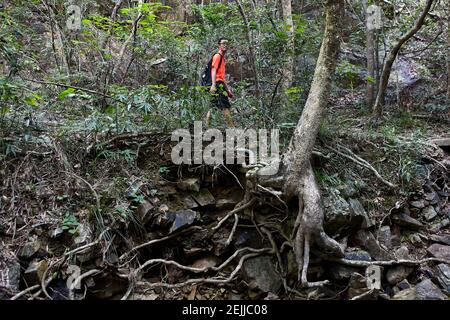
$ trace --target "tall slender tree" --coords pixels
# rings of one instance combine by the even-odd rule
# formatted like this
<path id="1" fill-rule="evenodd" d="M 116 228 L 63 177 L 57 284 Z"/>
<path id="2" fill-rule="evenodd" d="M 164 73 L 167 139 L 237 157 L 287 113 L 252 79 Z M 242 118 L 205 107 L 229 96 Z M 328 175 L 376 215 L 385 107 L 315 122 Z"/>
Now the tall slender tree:
<path id="1" fill-rule="evenodd" d="M 410 39 L 421 29 L 430 10 L 432 5 L 435 0 L 427 0 L 427 1 L 419 17 L 412 28 L 407 32 L 400 37 L 389 53 L 383 67 L 379 85 L 378 91 L 375 102 L 373 106 L 373 114 L 376 116 L 381 116 L 382 110 L 382 106 L 384 105 L 386 92 L 392 67 L 400 50 L 405 43 Z"/>
<path id="2" fill-rule="evenodd" d="M 325 234 L 323 227 L 324 213 L 320 190 L 310 163 L 310 157 L 319 129 L 320 125 L 329 96 L 338 53 L 340 45 L 340 32 L 342 28 L 342 19 L 344 11 L 344 0 L 326 0 L 326 18 L 324 34 L 311 88 L 303 111 L 298 123 L 288 151 L 284 158 L 284 165 L 287 169 L 284 190 L 284 194 L 288 199 L 298 196 L 299 204 L 299 211 L 294 231 L 295 235 L 295 242 L 294 249 L 299 269 L 299 279 L 304 286 L 316 285 L 308 282 L 306 277 L 309 261 L 309 250 L 312 243 L 316 242 L 324 251 L 337 256 L 342 256 L 342 249 L 336 241 Z"/>

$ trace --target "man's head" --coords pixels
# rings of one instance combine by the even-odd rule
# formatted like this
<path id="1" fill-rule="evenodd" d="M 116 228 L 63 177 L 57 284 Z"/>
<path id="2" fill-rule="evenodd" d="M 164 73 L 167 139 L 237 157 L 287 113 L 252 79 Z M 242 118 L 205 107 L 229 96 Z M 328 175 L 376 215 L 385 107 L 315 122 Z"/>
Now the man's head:
<path id="1" fill-rule="evenodd" d="M 218 42 L 219 50 L 223 51 L 221 52 L 226 52 L 228 48 L 228 40 L 224 38 L 220 38 Z"/>

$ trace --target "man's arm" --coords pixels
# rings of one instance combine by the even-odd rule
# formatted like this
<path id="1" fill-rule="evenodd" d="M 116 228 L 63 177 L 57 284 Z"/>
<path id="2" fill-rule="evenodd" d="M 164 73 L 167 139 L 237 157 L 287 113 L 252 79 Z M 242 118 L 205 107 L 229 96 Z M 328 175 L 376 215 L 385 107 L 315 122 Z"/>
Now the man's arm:
<path id="1" fill-rule="evenodd" d="M 219 54 L 215 54 L 213 57 L 212 63 L 211 66 L 211 79 L 212 83 L 210 91 L 212 93 L 216 93 L 217 89 L 216 88 L 216 79 L 217 71 L 221 57 Z"/>
<path id="2" fill-rule="evenodd" d="M 212 67 L 211 76 L 212 83 L 210 91 L 211 93 L 215 93 L 217 89 L 216 88 L 216 77 L 217 71 L 215 67 Z"/>

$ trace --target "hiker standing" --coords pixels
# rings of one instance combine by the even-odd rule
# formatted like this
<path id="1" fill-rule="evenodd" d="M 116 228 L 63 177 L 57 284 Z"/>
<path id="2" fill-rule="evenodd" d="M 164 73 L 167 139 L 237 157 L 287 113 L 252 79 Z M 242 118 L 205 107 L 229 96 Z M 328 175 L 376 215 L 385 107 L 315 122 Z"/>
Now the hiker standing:
<path id="1" fill-rule="evenodd" d="M 231 106 L 230 104 L 229 97 L 233 98 L 234 95 L 227 84 L 225 74 L 226 76 L 226 69 L 225 56 L 228 46 L 228 40 L 221 38 L 218 43 L 218 52 L 213 56 L 211 64 L 211 84 L 210 93 L 213 94 L 212 101 L 214 106 L 215 106 L 223 111 L 225 119 L 227 123 L 230 127 L 235 127 L 232 119 L 230 110 Z M 208 127 L 211 115 L 211 110 L 209 110 L 206 117 L 206 124 Z"/>

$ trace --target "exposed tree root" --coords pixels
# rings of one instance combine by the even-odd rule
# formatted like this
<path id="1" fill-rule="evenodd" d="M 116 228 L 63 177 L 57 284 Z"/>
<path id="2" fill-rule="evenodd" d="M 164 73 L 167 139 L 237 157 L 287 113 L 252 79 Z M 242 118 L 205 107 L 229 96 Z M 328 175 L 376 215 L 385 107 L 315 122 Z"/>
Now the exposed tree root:
<path id="1" fill-rule="evenodd" d="M 324 232 L 323 227 L 324 214 L 319 187 L 318 186 L 310 163 L 300 181 L 299 210 L 294 229 L 295 238 L 294 249 L 298 266 L 298 279 L 303 287 L 323 286 L 325 282 L 313 283 L 309 283 L 307 279 L 307 272 L 309 263 L 310 249 L 311 245 L 315 242 L 320 247 L 324 253 L 334 256 L 343 257 L 344 253 L 338 242 L 331 238 Z"/>
<path id="2" fill-rule="evenodd" d="M 40 288 L 40 286 L 39 284 L 30 287 L 18 293 L 11 298 L 9 299 L 12 300 L 16 300 L 26 294 L 30 292 L 39 288 Z"/>
<path id="3" fill-rule="evenodd" d="M 133 278 L 138 279 L 143 270 L 151 264 L 162 263 L 175 266 L 183 270 L 199 273 L 210 271 L 219 271 L 226 267 L 227 265 L 243 251 L 250 251 L 252 252 L 241 257 L 237 266 L 230 274 L 227 278 L 220 277 L 208 278 L 200 278 L 190 279 L 184 282 L 174 284 L 170 284 L 161 282 L 155 283 L 151 283 L 144 281 L 139 281 L 132 284 L 133 286 L 142 287 L 146 290 L 150 289 L 163 287 L 164 288 L 180 288 L 188 285 L 204 283 L 213 284 L 223 284 L 231 282 L 236 276 L 241 269 L 245 260 L 264 254 L 269 254 L 273 253 L 273 250 L 269 248 L 258 249 L 248 248 L 243 248 L 238 250 L 222 264 L 217 267 L 194 268 L 192 267 L 184 266 L 174 261 L 162 259 L 153 259 L 148 261 L 136 270 L 132 272 L 133 274 Z M 129 287 L 125 296 L 128 297 L 133 289 Z M 128 274 L 118 275 L 129 279 L 130 275 Z"/>
<path id="4" fill-rule="evenodd" d="M 220 220 L 216 226 L 211 229 L 214 231 L 215 231 L 219 229 L 226 220 L 235 214 L 240 212 L 248 208 L 253 205 L 256 201 L 255 197 L 244 204 L 240 206 L 239 205 L 234 209 L 228 213 L 225 217 Z"/>
<path id="5" fill-rule="evenodd" d="M 398 260 L 376 261 L 362 261 L 342 259 L 338 259 L 330 257 L 325 259 L 345 265 L 357 267 L 366 267 L 374 265 L 381 266 L 411 265 L 412 266 L 424 264 L 430 262 L 435 262 L 449 264 L 450 266 L 450 260 L 443 259 L 437 258 L 427 258 L 419 260 Z"/>

